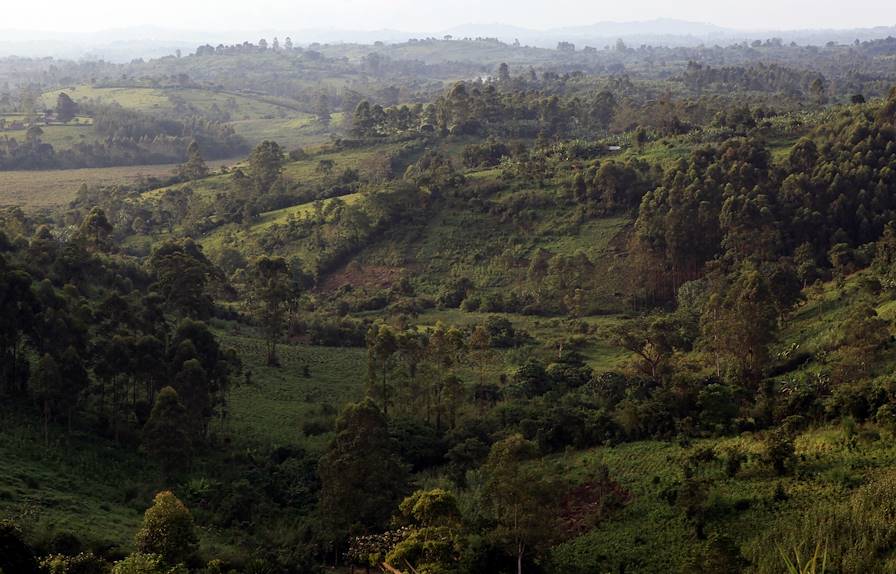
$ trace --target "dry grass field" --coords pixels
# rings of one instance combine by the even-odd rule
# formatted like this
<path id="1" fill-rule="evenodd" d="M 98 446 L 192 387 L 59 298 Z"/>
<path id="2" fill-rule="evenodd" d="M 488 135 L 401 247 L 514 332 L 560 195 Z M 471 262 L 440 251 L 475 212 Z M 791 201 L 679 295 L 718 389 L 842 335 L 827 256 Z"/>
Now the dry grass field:
<path id="1" fill-rule="evenodd" d="M 56 207 L 64 205 L 74 199 L 80 186 L 85 183 L 89 186 L 102 185 L 127 184 L 137 182 L 144 178 L 154 177 L 159 178 L 171 176 L 177 164 L 161 164 L 159 165 L 148 165 L 40 171 L 0 171 L 0 206 L 18 206 L 26 210 Z M 226 164 L 232 164 L 235 160 L 220 160 L 207 163 L 213 169 Z"/>

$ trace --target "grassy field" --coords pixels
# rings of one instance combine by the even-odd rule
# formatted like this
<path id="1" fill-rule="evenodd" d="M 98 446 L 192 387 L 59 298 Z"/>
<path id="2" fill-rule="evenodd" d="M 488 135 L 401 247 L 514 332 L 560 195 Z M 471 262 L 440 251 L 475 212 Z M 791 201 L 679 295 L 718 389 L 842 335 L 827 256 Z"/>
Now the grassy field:
<path id="1" fill-rule="evenodd" d="M 50 144 L 56 149 L 64 149 L 69 148 L 78 143 L 92 143 L 101 139 L 97 134 L 91 124 L 85 123 L 77 124 L 55 124 L 39 126 L 43 133 L 39 138 L 43 143 Z M 19 142 L 25 142 L 27 129 L 20 130 L 7 130 L 0 132 L 0 135 L 15 139 Z"/>
<path id="2" fill-rule="evenodd" d="M 205 112 L 211 112 L 214 108 L 231 113 L 234 119 L 247 119 L 259 117 L 278 117 L 292 112 L 291 108 L 257 98 L 232 93 L 190 88 L 107 87 L 96 87 L 81 85 L 43 93 L 42 98 L 43 105 L 54 107 L 59 93 L 63 91 L 76 101 L 95 100 L 104 103 L 117 103 L 123 107 L 148 112 L 175 112 L 181 102 Z"/>
<path id="3" fill-rule="evenodd" d="M 117 103 L 123 107 L 149 113 L 190 115 L 203 114 L 213 117 L 227 117 L 230 125 L 253 146 L 267 139 L 276 141 L 287 148 L 292 148 L 326 142 L 332 129 L 338 129 L 342 121 L 342 114 L 333 114 L 330 127 L 320 125 L 312 115 L 298 110 L 295 103 L 289 100 L 270 96 L 249 95 L 208 89 L 169 87 L 160 88 L 140 87 L 97 87 L 80 85 L 43 93 L 42 102 L 48 107 L 54 106 L 59 93 L 64 92 L 77 101 L 98 101 L 104 103 Z M 63 146 L 68 140 L 53 136 L 56 142 Z M 47 143 L 57 144 L 46 138 Z"/>
<path id="4" fill-rule="evenodd" d="M 371 168 L 368 164 L 377 157 L 395 150 L 396 146 L 385 145 L 366 149 L 338 151 L 325 151 L 314 154 L 305 159 L 286 163 L 283 168 L 283 174 L 290 181 L 305 187 L 326 183 L 327 177 L 318 170 L 319 161 L 327 159 L 334 162 L 333 173 L 336 174 L 350 167 L 358 170 L 361 175 L 368 175 Z M 229 175 L 213 175 L 204 179 L 174 186 L 171 188 L 178 188 L 188 186 L 192 189 L 195 197 L 205 198 L 212 197 L 219 192 L 226 189 L 229 179 Z M 152 198 L 159 196 L 170 188 L 159 188 L 146 193 L 143 197 Z M 230 165 L 236 165 L 235 161 L 231 160 Z M 262 218 L 261 222 L 268 221 Z M 244 170 L 248 169 L 243 165 Z"/>
<path id="5" fill-rule="evenodd" d="M 52 145 L 56 148 L 64 148 L 80 142 L 92 142 L 98 139 L 92 125 L 92 118 L 84 116 L 79 116 L 67 123 L 51 123 L 47 125 L 43 124 L 39 125 L 42 132 L 41 141 Z M 27 135 L 27 129 L 11 129 L 0 130 L 0 137 L 12 138 L 20 142 L 25 142 Z M 23 121 L 27 118 L 20 114 L 0 114 L 0 120 L 5 120 L 10 124 L 15 121 Z"/>
<path id="6" fill-rule="evenodd" d="M 3 410 L 0 415 L 3 431 L 0 436 L 0 517 L 10 517 L 29 529 L 32 536 L 43 536 L 56 531 L 79 532 L 85 539 L 108 540 L 127 546 L 141 519 L 147 493 L 136 486 L 147 477 L 159 474 L 143 458 L 90 435 L 76 435 L 69 444 L 61 437 L 62 429 L 51 429 L 56 438 L 49 448 L 44 445 L 37 420 Z"/>
<path id="7" fill-rule="evenodd" d="M 267 447 L 299 445 L 313 450 L 320 450 L 330 438 L 329 434 L 313 437 L 304 436 L 301 425 L 308 420 L 331 422 L 344 404 L 362 399 L 366 373 L 366 350 L 282 345 L 278 349 L 281 366 L 274 369 L 265 365 L 265 353 L 263 341 L 245 335 L 221 332 L 223 345 L 238 349 L 251 382 L 238 385 L 232 391 L 228 431 L 238 443 Z M 303 370 L 307 365 L 309 377 L 305 376 Z"/>
<path id="8" fill-rule="evenodd" d="M 337 200 L 349 205 L 355 204 L 363 198 L 363 193 L 359 192 L 338 197 L 314 201 L 264 213 L 259 216 L 256 224 L 252 227 L 252 231 L 261 232 L 275 225 L 285 225 L 291 217 L 299 217 L 312 212 L 316 209 L 318 204 L 322 208 Z"/>
<path id="9" fill-rule="evenodd" d="M 332 114 L 332 118 L 329 126 L 325 126 L 319 123 L 315 117 L 309 114 L 294 113 L 288 118 L 265 118 L 243 119 L 230 122 L 237 134 L 242 136 L 251 143 L 258 143 L 265 140 L 274 140 L 287 149 L 293 149 L 327 142 L 330 138 L 331 131 L 340 129 L 343 124 L 343 114 L 339 113 Z"/>
<path id="10" fill-rule="evenodd" d="M 0 206 L 18 206 L 24 209 L 51 208 L 65 205 L 74 199 L 81 185 L 95 186 L 132 184 L 146 178 L 154 177 L 159 178 L 171 176 L 177 165 L 173 164 L 125 166 L 120 167 L 38 171 L 0 171 Z M 209 166 L 213 169 L 233 162 L 231 160 L 208 161 Z"/>
<path id="11" fill-rule="evenodd" d="M 604 572 L 681 572 L 689 549 L 700 543 L 681 510 L 662 498 L 662 492 L 683 479 L 682 464 L 689 454 L 700 448 L 709 448 L 720 454 L 735 444 L 748 454 L 749 459 L 736 478 L 728 478 L 721 459 L 700 466 L 697 477 L 709 485 L 708 502 L 710 514 L 706 532 L 723 532 L 733 536 L 749 560 L 768 553 L 768 540 L 760 535 L 779 521 L 796 520 L 809 508 L 828 501 L 843 500 L 853 488 L 896 464 L 896 447 L 891 440 L 880 440 L 861 443 L 858 448 L 847 448 L 840 429 L 822 428 L 804 433 L 796 442 L 799 472 L 778 478 L 762 460 L 763 445 L 757 436 L 701 440 L 686 448 L 674 443 L 647 441 L 560 455 L 549 460 L 566 476 L 584 478 L 584 473 L 596 463 L 608 465 L 610 475 L 632 494 L 631 502 L 617 515 L 586 534 L 557 548 L 554 553 L 559 563 L 568 565 L 570 571 L 584 571 L 571 566 Z M 775 498 L 779 485 L 787 495 L 785 499 Z"/>

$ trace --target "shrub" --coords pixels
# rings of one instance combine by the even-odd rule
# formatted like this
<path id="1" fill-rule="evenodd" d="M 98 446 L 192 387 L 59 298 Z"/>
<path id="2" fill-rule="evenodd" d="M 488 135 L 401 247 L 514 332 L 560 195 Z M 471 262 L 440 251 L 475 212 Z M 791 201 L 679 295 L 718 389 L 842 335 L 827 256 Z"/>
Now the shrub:
<path id="1" fill-rule="evenodd" d="M 303 423 L 302 428 L 303 434 L 308 437 L 319 436 L 332 430 L 332 424 L 330 421 L 318 420 L 308 420 Z"/>
<path id="2" fill-rule="evenodd" d="M 165 563 L 173 565 L 186 561 L 195 552 L 198 542 L 192 517 L 189 511 L 177 497 L 169 491 L 157 493 L 152 506 L 145 512 L 143 524 L 134 539 L 139 552 L 160 555 Z"/>
<path id="3" fill-rule="evenodd" d="M 48 556 L 41 561 L 41 568 L 45 574 L 106 574 L 108 571 L 108 563 L 93 554 L 87 553 L 81 553 L 74 556 L 67 556 L 59 554 Z"/>
<path id="4" fill-rule="evenodd" d="M 184 567 L 167 568 L 164 564 L 161 556 L 154 554 L 146 554 L 137 552 L 131 555 L 115 564 L 112 569 L 112 574 L 188 574 Z"/>
<path id="5" fill-rule="evenodd" d="M 781 476 L 787 473 L 790 465 L 795 457 L 795 451 L 792 437 L 780 429 L 778 429 L 768 434 L 765 440 L 765 459 L 772 467 L 776 475 Z"/>
<path id="6" fill-rule="evenodd" d="M 38 564 L 30 547 L 25 543 L 20 530 L 12 522 L 0 520 L 0 572 L 5 572 L 11 574 L 36 574 L 38 570 Z"/>

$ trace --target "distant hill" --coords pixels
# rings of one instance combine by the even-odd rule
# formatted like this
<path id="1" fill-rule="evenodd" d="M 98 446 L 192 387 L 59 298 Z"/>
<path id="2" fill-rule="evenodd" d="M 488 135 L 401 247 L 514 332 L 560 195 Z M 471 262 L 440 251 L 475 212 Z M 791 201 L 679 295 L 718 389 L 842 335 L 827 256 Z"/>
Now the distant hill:
<path id="1" fill-rule="evenodd" d="M 671 19 L 656 19 L 644 21 L 618 22 L 606 21 L 587 25 L 566 27 L 543 30 L 530 29 L 499 24 L 474 24 L 457 26 L 444 31 L 444 34 L 449 34 L 455 37 L 496 37 L 505 41 L 519 39 L 522 44 L 543 45 L 562 40 L 630 37 L 634 36 L 675 37 L 697 37 L 715 35 L 735 35 L 736 31 L 711 24 Z"/>
<path id="2" fill-rule="evenodd" d="M 896 26 L 881 26 L 870 28 L 834 30 L 746 30 L 722 27 L 715 24 L 664 18 L 650 20 L 622 22 L 605 21 L 586 25 L 537 30 L 496 24 L 472 24 L 453 27 L 436 36 L 449 34 L 457 38 L 494 37 L 506 42 L 518 40 L 521 44 L 539 47 L 553 48 L 561 41 L 573 42 L 582 47 L 587 45 L 601 47 L 621 39 L 634 46 L 644 44 L 656 46 L 694 46 L 702 44 L 717 44 L 722 45 L 775 37 L 790 42 L 806 45 L 822 45 L 832 41 L 836 43 L 851 43 L 857 39 L 863 41 L 896 36 Z"/>
<path id="3" fill-rule="evenodd" d="M 616 22 L 608 21 L 582 26 L 560 28 L 552 31 L 554 33 L 576 36 L 621 36 L 644 35 L 662 35 L 695 36 L 717 34 L 732 34 L 733 30 L 706 23 L 664 18 L 644 21 Z"/>
<path id="4" fill-rule="evenodd" d="M 42 31 L 0 29 L 0 57 L 12 56 L 102 59 L 113 62 L 126 62 L 138 58 L 155 58 L 173 54 L 178 50 L 187 53 L 202 44 L 232 44 L 246 41 L 257 42 L 259 38 L 290 37 L 296 45 L 351 43 L 369 45 L 378 42 L 401 43 L 410 39 L 451 37 L 458 38 L 495 38 L 508 43 L 517 41 L 526 46 L 553 48 L 561 41 L 573 42 L 579 47 L 589 46 L 602 47 L 623 38 L 629 45 L 677 46 L 722 45 L 774 37 L 804 45 L 821 45 L 831 42 L 842 44 L 896 36 L 896 25 L 869 28 L 834 30 L 744 30 L 727 28 L 708 23 L 662 18 L 652 20 L 621 22 L 607 21 L 583 25 L 540 30 L 495 23 L 471 23 L 437 31 L 367 30 L 350 30 L 334 28 L 320 28 L 297 30 L 268 29 L 264 30 L 180 30 L 146 26 L 105 30 L 96 33 L 78 32 L 57 33 Z"/>

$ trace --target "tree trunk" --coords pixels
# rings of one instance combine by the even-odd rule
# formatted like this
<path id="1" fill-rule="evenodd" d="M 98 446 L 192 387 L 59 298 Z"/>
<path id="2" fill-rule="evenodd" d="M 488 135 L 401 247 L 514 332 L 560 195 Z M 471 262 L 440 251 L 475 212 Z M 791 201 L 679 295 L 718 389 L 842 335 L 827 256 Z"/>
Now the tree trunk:
<path id="1" fill-rule="evenodd" d="M 112 397 L 112 420 L 114 439 L 117 444 L 119 441 L 119 430 L 118 421 L 120 402 L 118 385 L 113 378 Z"/>
<path id="2" fill-rule="evenodd" d="M 385 358 L 383 361 L 383 378 L 382 382 L 383 402 L 383 411 L 384 417 L 388 418 L 388 410 L 387 371 L 387 364 Z"/>
<path id="3" fill-rule="evenodd" d="M 278 365 L 276 354 L 276 340 L 272 339 L 269 339 L 267 345 L 267 365 L 273 367 Z"/>
<path id="4" fill-rule="evenodd" d="M 49 402 L 46 398 L 44 401 L 44 414 L 43 427 L 45 442 L 45 446 L 49 447 L 48 425 L 50 413 Z"/>
<path id="5" fill-rule="evenodd" d="M 518 543 L 517 564 L 517 574 L 522 574 L 522 564 L 524 551 L 524 547 L 522 543 Z"/>

